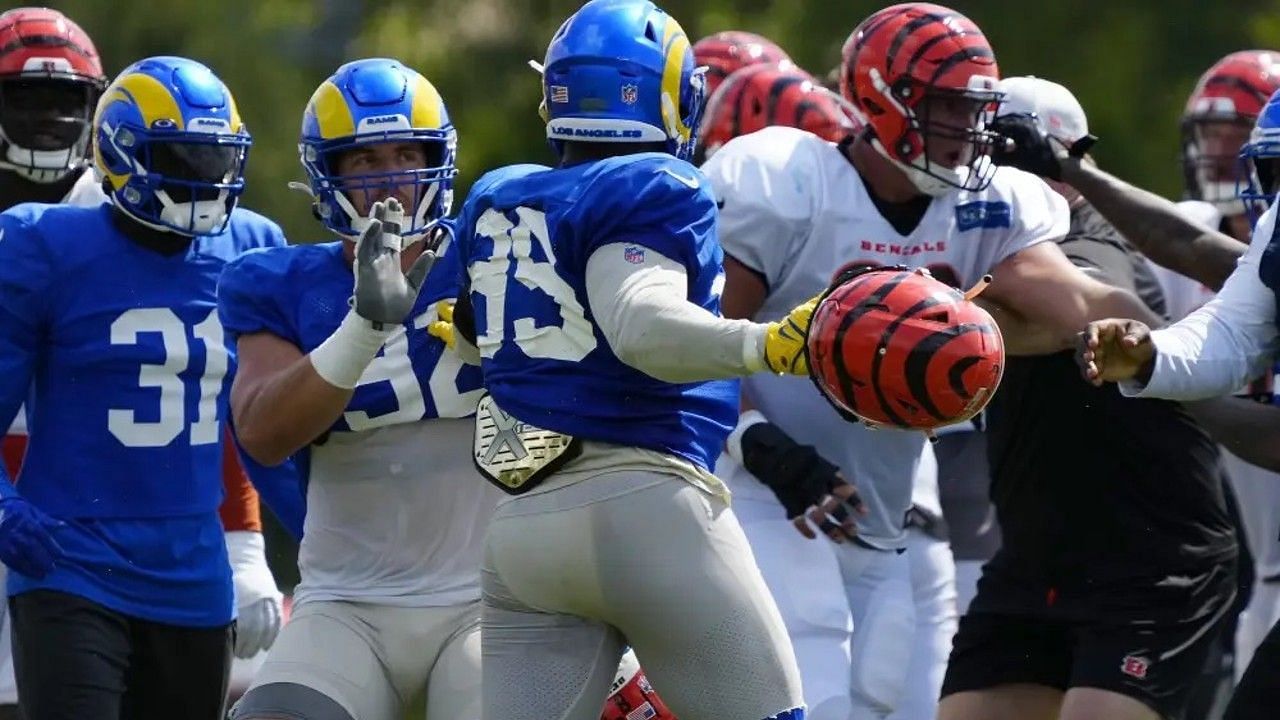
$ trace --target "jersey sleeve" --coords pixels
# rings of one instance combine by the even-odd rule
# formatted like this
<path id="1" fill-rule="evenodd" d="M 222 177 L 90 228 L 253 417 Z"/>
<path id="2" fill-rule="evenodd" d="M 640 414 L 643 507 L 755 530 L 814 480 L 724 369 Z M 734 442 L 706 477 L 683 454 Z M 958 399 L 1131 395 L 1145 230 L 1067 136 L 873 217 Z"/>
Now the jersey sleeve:
<path id="1" fill-rule="evenodd" d="M 998 171 L 1005 176 L 999 179 L 1003 197 L 995 203 L 1008 202 L 1007 230 L 1001 232 L 998 241 L 983 246 L 990 248 L 991 256 L 986 259 L 985 267 L 995 267 L 1008 257 L 1022 250 L 1042 242 L 1059 241 L 1070 231 L 1070 211 L 1066 200 L 1038 177 L 1010 167 L 1003 167 Z M 1004 225 L 996 221 L 1001 213 L 989 212 L 983 216 L 994 225 Z M 957 215 L 964 211 L 965 205 L 957 206 Z"/>
<path id="2" fill-rule="evenodd" d="M 50 290 L 55 278 L 54 256 L 31 217 L 20 208 L 0 214 L 0 427 L 8 428 L 27 394 L 41 345 L 45 341 L 50 320 Z M 0 466 L 0 497 L 13 492 L 4 469 Z"/>
<path id="3" fill-rule="evenodd" d="M 217 290 L 219 317 L 226 331 L 235 337 L 258 332 L 269 332 L 300 346 L 290 311 L 279 292 L 289 281 L 286 264 L 288 259 L 284 253 L 267 249 L 248 252 L 228 264 L 220 276 Z"/>
<path id="4" fill-rule="evenodd" d="M 815 201 L 810 183 L 815 181 L 805 167 L 813 164 L 807 144 L 790 137 L 791 128 L 770 128 L 751 135 L 735 138 L 718 150 L 702 168 L 712 186 L 719 211 L 719 232 L 724 253 L 754 271 L 771 287 L 778 285 L 789 267 L 788 263 L 810 233 Z"/>
<path id="5" fill-rule="evenodd" d="M 1257 224 L 1250 246 L 1216 297 L 1175 324 L 1152 332 L 1151 338 L 1157 352 L 1152 376 L 1144 387 L 1133 381 L 1120 383 L 1121 391 L 1126 395 L 1184 400 L 1211 398 L 1234 392 L 1261 373 L 1279 348 L 1276 323 L 1276 295 L 1260 278 L 1259 265 L 1275 234 L 1276 210 L 1274 204 Z"/>

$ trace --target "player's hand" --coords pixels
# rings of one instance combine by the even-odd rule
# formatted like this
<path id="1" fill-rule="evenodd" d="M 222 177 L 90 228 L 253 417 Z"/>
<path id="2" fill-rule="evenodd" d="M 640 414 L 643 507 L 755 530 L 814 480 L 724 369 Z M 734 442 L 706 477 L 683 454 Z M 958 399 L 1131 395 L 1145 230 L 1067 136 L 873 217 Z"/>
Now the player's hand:
<path id="1" fill-rule="evenodd" d="M 1098 141 L 1095 136 L 1087 135 L 1068 147 L 1059 140 L 1048 135 L 1041 129 L 1034 116 L 1024 114 L 1011 114 L 998 117 L 990 123 L 989 129 L 1006 139 L 1006 143 L 996 142 L 990 156 L 996 165 L 1008 165 L 1044 177 L 1060 181 L 1062 177 L 1062 161 L 1069 157 L 1082 157 Z"/>
<path id="2" fill-rule="evenodd" d="M 1085 379 L 1097 386 L 1103 383 L 1133 379 L 1144 382 L 1149 379 L 1154 363 L 1156 350 L 1151 340 L 1150 329 L 1140 321 L 1123 319 L 1106 319 L 1092 322 L 1078 335 L 1077 360 Z"/>
<path id="3" fill-rule="evenodd" d="M 252 531 L 232 531 L 226 533 L 229 560 L 232 567 L 237 613 L 234 653 L 237 658 L 249 658 L 270 648 L 279 632 L 282 622 L 282 596 L 277 587 L 265 557 L 265 544 L 261 533 Z"/>
<path id="4" fill-rule="evenodd" d="M 764 358 L 766 366 L 774 373 L 807 376 L 809 371 L 805 349 L 807 332 L 814 312 L 821 296 L 814 297 L 794 309 L 784 319 L 768 325 L 764 346 Z"/>
<path id="5" fill-rule="evenodd" d="M 353 302 L 356 313 L 374 324 L 377 329 L 402 323 L 411 311 L 417 299 L 418 292 L 436 259 L 433 249 L 425 249 L 406 274 L 401 268 L 401 257 L 405 242 L 400 234 L 404 219 L 403 207 L 397 199 L 393 198 L 374 203 L 370 213 L 370 223 L 356 242 L 355 255 L 355 283 Z"/>
<path id="6" fill-rule="evenodd" d="M 442 340 L 449 349 L 455 349 L 457 344 L 456 335 L 456 330 L 453 323 L 455 301 L 446 300 L 438 302 L 436 306 L 438 319 L 428 324 L 427 330 L 430 335 Z"/>
<path id="7" fill-rule="evenodd" d="M 854 514 L 866 515 L 865 508 L 853 485 L 845 481 L 838 468 L 819 455 L 814 447 L 797 443 L 773 423 L 761 422 L 750 426 L 741 435 L 741 453 L 743 466 L 774 492 L 784 510 L 799 532 L 812 540 L 816 535 L 809 525 L 810 521 L 835 542 L 840 543 L 856 534 Z"/>
<path id="8" fill-rule="evenodd" d="M 0 500 L 0 561 L 17 573 L 37 579 L 44 578 L 65 554 L 52 533 L 66 524 L 51 517 L 22 497 L 14 495 Z"/>

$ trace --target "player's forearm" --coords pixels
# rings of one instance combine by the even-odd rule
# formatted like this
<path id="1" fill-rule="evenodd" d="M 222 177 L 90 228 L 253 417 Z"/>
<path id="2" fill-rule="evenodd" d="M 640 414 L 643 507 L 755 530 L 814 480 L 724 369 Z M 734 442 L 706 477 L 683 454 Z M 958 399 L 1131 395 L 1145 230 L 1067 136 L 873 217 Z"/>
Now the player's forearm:
<path id="1" fill-rule="evenodd" d="M 353 390 L 336 387 L 319 376 L 309 358 L 303 357 L 272 376 L 250 387 L 242 387 L 239 377 L 232 386 L 232 409 L 236 432 L 241 447 L 253 460 L 267 467 L 274 467 L 322 435 L 339 417 L 350 401 Z"/>
<path id="2" fill-rule="evenodd" d="M 1080 192 L 1106 219 L 1144 254 L 1160 265 L 1192 278 L 1215 290 L 1219 289 L 1234 269 L 1238 258 L 1243 254 L 1247 246 L 1226 235 L 1201 225 L 1185 217 L 1172 202 L 1151 192 L 1136 187 L 1107 173 L 1089 162 L 1073 158 L 1062 161 L 1062 179 Z"/>
<path id="3" fill-rule="evenodd" d="M 1210 435 L 1227 449 L 1247 462 L 1280 473 L 1280 407 L 1243 398 L 1225 397 L 1204 401 L 1190 402 L 1183 404 L 1197 421 Z"/>

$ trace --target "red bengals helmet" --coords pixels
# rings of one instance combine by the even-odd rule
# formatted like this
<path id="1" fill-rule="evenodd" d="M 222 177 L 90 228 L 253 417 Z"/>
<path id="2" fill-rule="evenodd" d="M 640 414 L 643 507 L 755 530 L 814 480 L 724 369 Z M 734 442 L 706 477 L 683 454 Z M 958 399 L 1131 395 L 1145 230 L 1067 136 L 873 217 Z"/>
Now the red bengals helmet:
<path id="1" fill-rule="evenodd" d="M 56 182 L 85 165 L 90 141 L 92 118 L 98 98 L 105 87 L 106 80 L 98 54 L 92 40 L 79 26 L 59 12 L 44 8 L 19 8 L 0 13 L 0 168 L 15 172 L 31 181 L 45 183 Z"/>
<path id="2" fill-rule="evenodd" d="M 1213 203 L 1226 216 L 1244 214 L 1244 202 L 1237 197 L 1237 183 L 1243 169 L 1238 156 L 1267 100 L 1280 86 L 1280 53 L 1264 50 L 1251 50 L 1232 53 L 1221 59 L 1202 75 L 1188 100 L 1182 119 L 1182 159 L 1188 197 Z"/>
<path id="3" fill-rule="evenodd" d="M 995 108 L 1002 94 L 997 90 L 998 70 L 993 51 L 978 26 L 955 10 L 927 3 L 905 3 L 880 10 L 862 22 L 843 45 L 840 85 L 842 94 L 857 107 L 870 126 L 875 148 L 902 169 L 922 193 L 938 196 L 957 188 L 975 190 L 985 188 L 995 170 L 986 155 L 996 136 L 985 130 L 984 117 Z"/>
<path id="4" fill-rule="evenodd" d="M 753 64 L 793 64 L 786 52 L 773 42 L 759 35 L 742 31 L 725 31 L 703 38 L 693 45 L 696 65 L 709 67 L 706 77 L 708 97 L 716 91 L 723 80 L 735 71 Z"/>
<path id="5" fill-rule="evenodd" d="M 1004 348 L 1001 333 L 988 313 L 924 271 L 901 268 L 873 270 L 865 269 L 842 274 L 815 310 L 808 333 L 807 348 L 812 378 L 825 397 L 846 417 L 874 425 L 927 431 L 968 419 L 983 409 L 999 385 L 1004 365 Z"/>
<path id="6" fill-rule="evenodd" d="M 640 666 L 634 652 L 629 649 L 623 655 L 600 720 L 676 720 L 674 715 L 656 694 Z"/>
<path id="7" fill-rule="evenodd" d="M 823 87 L 805 71 L 793 66 L 752 65 L 733 72 L 710 100 L 700 128 L 701 142 L 708 158 L 722 145 L 735 137 L 754 132 L 768 126 L 787 126 L 802 129 L 833 142 L 839 142 L 857 130 L 856 112 L 838 95 Z"/>

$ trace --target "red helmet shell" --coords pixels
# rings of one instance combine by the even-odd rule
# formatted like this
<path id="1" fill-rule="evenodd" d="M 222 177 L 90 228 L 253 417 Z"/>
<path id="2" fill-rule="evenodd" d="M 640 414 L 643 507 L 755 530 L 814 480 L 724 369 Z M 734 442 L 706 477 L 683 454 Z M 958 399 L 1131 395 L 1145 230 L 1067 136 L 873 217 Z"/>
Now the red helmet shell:
<path id="1" fill-rule="evenodd" d="M 706 91 L 709 96 L 715 92 L 724 79 L 737 70 L 755 64 L 773 64 L 794 65 L 785 51 L 772 41 L 753 33 L 742 31 L 724 31 L 703 38 L 692 46 L 697 65 L 708 67 Z"/>
<path id="2" fill-rule="evenodd" d="M 836 94 L 822 86 L 817 80 L 800 68 L 758 64 L 743 68 L 730 75 L 710 101 L 700 129 L 702 142 L 708 155 L 733 138 L 754 132 L 769 126 L 787 126 L 801 129 L 833 142 L 839 142 L 857 130 L 855 111 Z"/>

